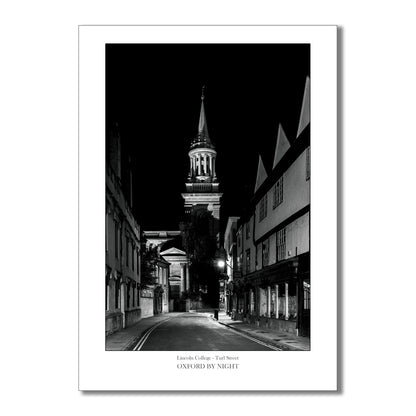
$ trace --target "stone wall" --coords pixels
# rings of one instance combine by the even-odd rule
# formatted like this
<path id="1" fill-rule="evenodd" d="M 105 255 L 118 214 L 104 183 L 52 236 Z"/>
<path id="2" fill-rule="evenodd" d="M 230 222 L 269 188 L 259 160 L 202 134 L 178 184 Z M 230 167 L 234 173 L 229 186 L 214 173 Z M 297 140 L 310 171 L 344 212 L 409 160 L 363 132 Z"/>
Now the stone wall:
<path id="1" fill-rule="evenodd" d="M 144 318 L 149 317 L 154 315 L 154 308 L 153 297 L 141 297 L 140 301 L 141 311 L 141 317 Z"/>
<path id="2" fill-rule="evenodd" d="M 122 329 L 123 317 L 122 313 L 120 312 L 111 312 L 106 314 L 106 335 L 112 334 L 113 333 L 121 329 Z"/>
<path id="3" fill-rule="evenodd" d="M 298 335 L 298 332 L 296 328 L 296 320 L 288 320 L 271 318 L 263 317 L 258 317 L 251 315 L 238 313 L 234 313 L 233 318 L 235 320 L 240 320 L 259 327 L 267 328 L 289 333 L 294 335 Z"/>
<path id="4" fill-rule="evenodd" d="M 297 321 L 290 320 L 286 320 L 262 317 L 260 319 L 259 326 L 280 331 L 283 332 L 287 332 L 292 334 L 297 335 L 296 322 Z"/>
<path id="5" fill-rule="evenodd" d="M 136 308 L 138 309 L 129 310 L 125 312 L 126 327 L 127 326 L 129 326 L 137 322 L 141 319 L 141 308 Z"/>

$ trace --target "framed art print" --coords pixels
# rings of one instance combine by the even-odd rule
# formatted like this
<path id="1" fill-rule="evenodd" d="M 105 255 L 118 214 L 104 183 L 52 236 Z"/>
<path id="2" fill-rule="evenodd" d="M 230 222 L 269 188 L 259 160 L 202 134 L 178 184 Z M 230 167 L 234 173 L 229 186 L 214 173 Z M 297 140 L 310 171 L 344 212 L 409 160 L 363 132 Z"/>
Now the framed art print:
<path id="1" fill-rule="evenodd" d="M 336 154 L 337 132 L 337 26 L 79 26 L 79 390 L 337 390 L 337 176 Z"/>

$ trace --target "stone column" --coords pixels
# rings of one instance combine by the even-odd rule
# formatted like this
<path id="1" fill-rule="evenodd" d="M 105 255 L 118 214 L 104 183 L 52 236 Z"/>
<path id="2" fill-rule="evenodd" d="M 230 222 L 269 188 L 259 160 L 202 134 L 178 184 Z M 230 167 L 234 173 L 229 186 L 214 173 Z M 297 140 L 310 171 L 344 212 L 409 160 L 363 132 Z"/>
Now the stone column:
<path id="1" fill-rule="evenodd" d="M 215 177 L 216 177 L 215 167 L 215 163 L 216 159 L 217 158 L 213 157 L 213 162 L 212 160 L 213 165 L 213 169 L 212 176 Z"/>
<path id="2" fill-rule="evenodd" d="M 271 288 L 269 285 L 267 288 L 267 317 L 271 317 Z"/>
<path id="3" fill-rule="evenodd" d="M 276 318 L 279 318 L 279 287 L 277 283 L 275 286 L 275 295 L 276 299 L 275 304 L 275 314 Z"/>
<path id="4" fill-rule="evenodd" d="M 288 320 L 289 318 L 289 301 L 288 290 L 289 284 L 287 283 L 285 283 L 285 319 Z"/>
<path id="5" fill-rule="evenodd" d="M 126 286 L 125 282 L 121 281 L 120 286 L 120 310 L 122 314 L 122 328 L 125 328 L 126 324 L 125 314 L 126 306 Z"/>
<path id="6" fill-rule="evenodd" d="M 186 275 L 185 290 L 189 291 L 190 289 L 190 282 L 189 267 L 189 263 L 186 263 Z"/>
<path id="7" fill-rule="evenodd" d="M 201 157 L 199 154 L 198 159 L 198 175 L 201 175 Z"/>
<path id="8" fill-rule="evenodd" d="M 184 270 L 184 266 L 181 262 L 180 266 L 181 274 L 181 292 L 184 292 L 186 290 L 185 287 L 185 281 Z"/>
<path id="9" fill-rule="evenodd" d="M 212 163 L 213 159 L 211 154 L 209 157 L 209 161 L 210 175 L 213 176 L 213 170 Z"/>

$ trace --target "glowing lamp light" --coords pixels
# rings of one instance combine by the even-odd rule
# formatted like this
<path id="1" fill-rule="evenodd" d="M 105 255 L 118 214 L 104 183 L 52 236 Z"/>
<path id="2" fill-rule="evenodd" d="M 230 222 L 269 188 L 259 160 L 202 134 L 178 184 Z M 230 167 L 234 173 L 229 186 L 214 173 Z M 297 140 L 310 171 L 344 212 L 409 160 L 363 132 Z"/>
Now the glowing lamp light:
<path id="1" fill-rule="evenodd" d="M 217 263 L 220 268 L 223 268 L 225 265 L 225 261 L 223 260 L 218 260 L 218 261 Z"/>

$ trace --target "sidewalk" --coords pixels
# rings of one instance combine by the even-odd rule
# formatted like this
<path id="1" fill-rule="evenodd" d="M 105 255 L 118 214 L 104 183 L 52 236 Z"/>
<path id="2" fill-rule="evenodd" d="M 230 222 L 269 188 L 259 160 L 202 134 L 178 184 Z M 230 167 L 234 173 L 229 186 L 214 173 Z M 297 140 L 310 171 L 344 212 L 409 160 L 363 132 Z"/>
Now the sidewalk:
<path id="1" fill-rule="evenodd" d="M 157 323 L 163 321 L 167 320 L 178 315 L 178 313 L 165 313 L 165 314 L 153 316 L 148 318 L 144 318 L 135 324 L 131 326 L 124 329 L 118 331 L 106 337 L 106 351 L 126 351 L 130 350 L 145 332 L 151 327 Z"/>
<path id="2" fill-rule="evenodd" d="M 306 337 L 296 336 L 288 333 L 262 327 L 255 326 L 255 325 L 246 323 L 242 321 L 232 320 L 225 312 L 221 311 L 219 315 L 218 323 L 225 325 L 237 331 L 245 334 L 264 342 L 280 348 L 285 351 L 310 351 L 310 338 Z"/>

